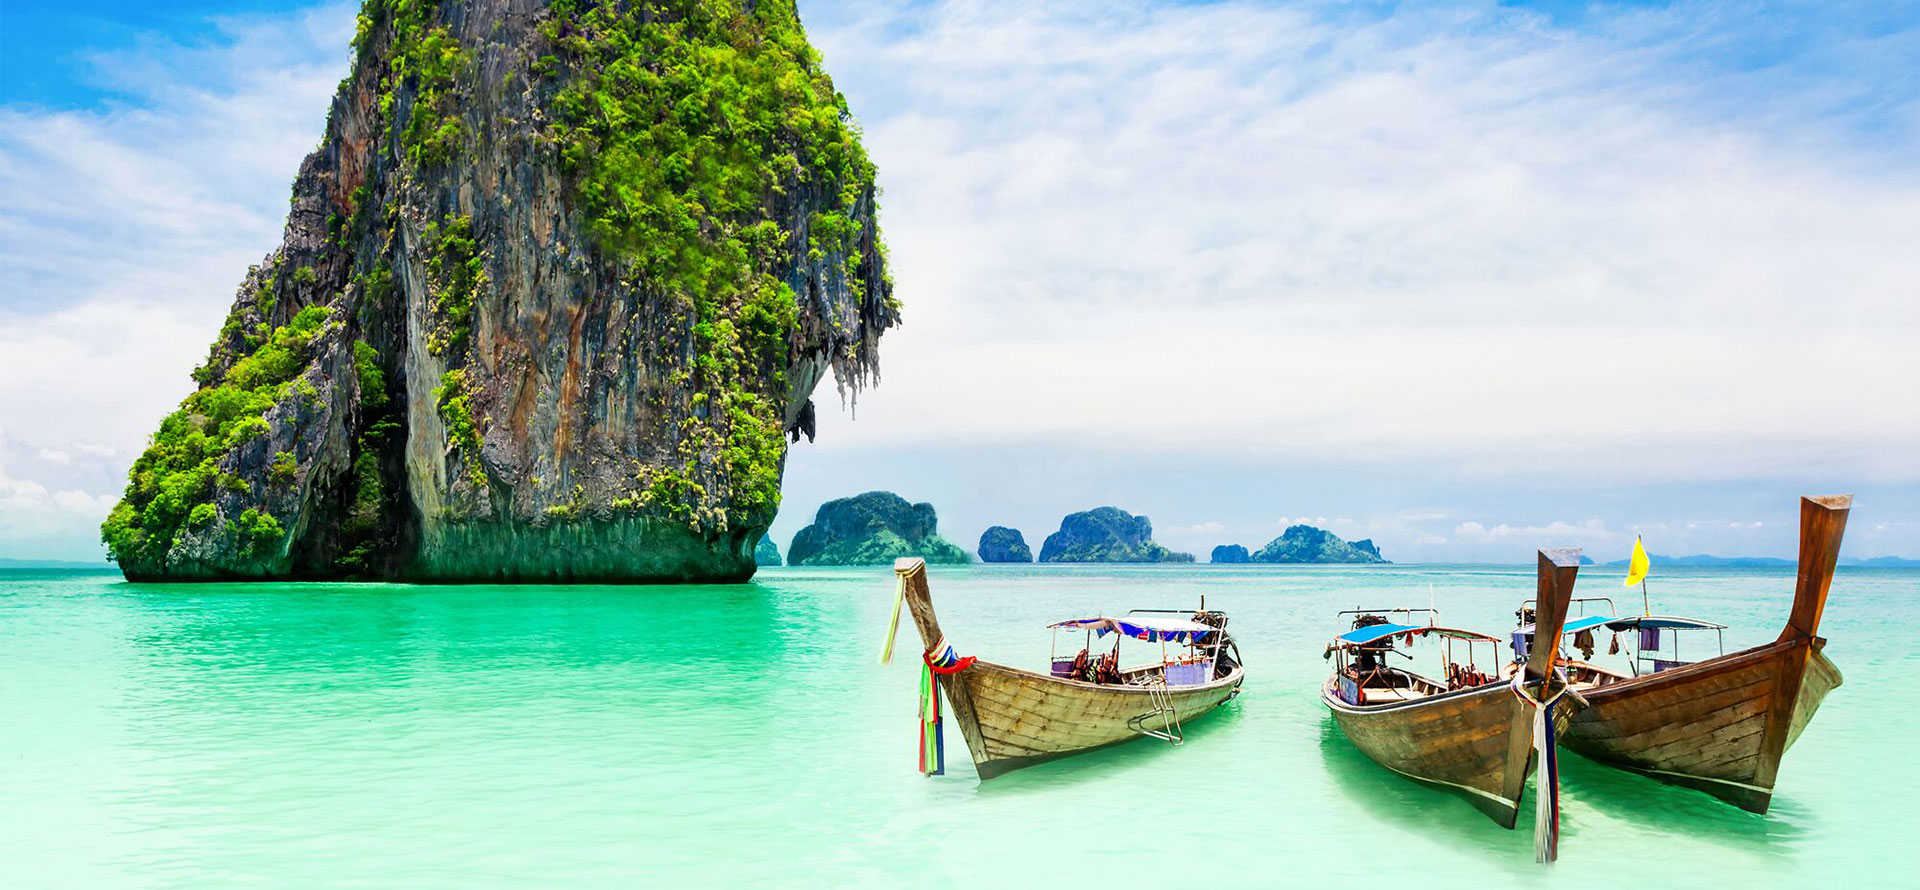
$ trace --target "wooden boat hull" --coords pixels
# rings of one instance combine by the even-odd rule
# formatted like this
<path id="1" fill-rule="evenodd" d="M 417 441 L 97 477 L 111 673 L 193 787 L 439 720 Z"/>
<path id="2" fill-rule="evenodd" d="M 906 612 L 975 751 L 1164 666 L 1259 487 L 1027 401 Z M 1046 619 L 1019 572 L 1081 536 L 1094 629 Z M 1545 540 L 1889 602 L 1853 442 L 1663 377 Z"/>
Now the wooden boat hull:
<path id="1" fill-rule="evenodd" d="M 1055 678 L 987 662 L 979 662 L 957 675 L 940 678 L 950 701 L 969 700 L 976 730 L 970 734 L 963 730 L 978 773 L 984 779 L 1048 760 L 1143 737 L 1139 728 L 1161 729 L 1163 722 L 1147 687 L 1099 685 Z M 1228 675 L 1207 685 L 1167 690 L 1167 700 L 1182 724 L 1206 714 L 1236 694 L 1245 674 L 1237 667 Z"/>
<path id="2" fill-rule="evenodd" d="M 1798 737 L 1826 695 L 1842 683 L 1840 671 L 1823 653 L 1826 640 L 1817 636 L 1851 504 L 1849 495 L 1802 497 L 1798 567 L 1794 599 L 1785 628 L 1775 642 L 1695 664 L 1596 686 L 1583 692 L 1591 706 L 1573 721 L 1560 743 L 1589 758 L 1709 793 L 1754 813 L 1768 811 L 1782 754 Z"/>
<path id="3" fill-rule="evenodd" d="M 1517 818 L 1526 776 L 1536 767 L 1530 749 L 1523 759 L 1512 757 L 1512 746 L 1516 723 L 1532 720 L 1505 683 L 1445 694 L 1412 702 L 1354 706 L 1339 698 L 1333 679 L 1322 690 L 1322 700 L 1351 742 L 1375 762 L 1404 775 L 1455 790 L 1503 827 L 1512 828 Z M 1571 697 L 1564 697 L 1553 708 L 1556 730 L 1564 730 L 1579 703 Z"/>
<path id="4" fill-rule="evenodd" d="M 1535 769 L 1534 732 L 1535 708 L 1516 694 L 1510 683 L 1500 682 L 1408 700 L 1353 705 L 1339 694 L 1339 672 L 1322 684 L 1322 700 L 1350 740 L 1371 759 L 1403 775 L 1457 790 L 1502 827 L 1511 829 L 1516 822 L 1527 776 Z M 1552 629 L 1521 668 L 1529 694 L 1547 699 L 1559 691 L 1554 665 L 1560 634 L 1579 568 L 1579 550 L 1561 549 L 1539 551 L 1536 598 L 1544 627 Z M 1555 730 L 1564 728 L 1573 711 L 1583 704 L 1576 695 L 1559 695 L 1552 709 Z"/>
<path id="5" fill-rule="evenodd" d="M 1754 813 L 1768 810 L 1781 755 L 1792 745 L 1827 694 L 1842 683 L 1841 671 L 1823 654 L 1824 638 L 1786 640 L 1692 665 L 1610 683 L 1582 691 L 1591 706 L 1577 714 L 1560 739 L 1563 746 L 1596 761 L 1642 773 L 1659 780 L 1704 791 Z"/>
<path id="6" fill-rule="evenodd" d="M 1239 665 L 1223 676 L 1202 685 L 1178 687 L 1097 684 L 1059 678 L 977 660 L 965 669 L 936 677 L 981 778 L 986 780 L 1035 763 L 1143 737 L 1142 729 L 1161 730 L 1166 721 L 1156 704 L 1172 706 L 1172 718 L 1182 724 L 1206 714 L 1236 694 L 1245 676 Z M 925 647 L 930 650 L 944 638 L 932 605 L 924 562 L 916 557 L 898 560 L 894 569 L 904 587 L 902 593 Z"/>

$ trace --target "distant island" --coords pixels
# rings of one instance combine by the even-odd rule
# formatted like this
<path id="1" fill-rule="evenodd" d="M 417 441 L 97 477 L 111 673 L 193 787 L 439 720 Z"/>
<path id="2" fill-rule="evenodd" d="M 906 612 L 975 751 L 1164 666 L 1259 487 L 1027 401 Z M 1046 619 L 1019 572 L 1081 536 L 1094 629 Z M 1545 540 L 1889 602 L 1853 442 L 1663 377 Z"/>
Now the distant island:
<path id="1" fill-rule="evenodd" d="M 1230 545 L 1220 545 L 1213 548 L 1210 555 L 1210 563 L 1217 564 L 1243 564 L 1251 562 L 1250 554 L 1246 546 L 1235 544 Z"/>
<path id="2" fill-rule="evenodd" d="M 778 547 L 769 536 L 762 536 L 756 548 L 754 556 L 756 567 L 778 567 L 782 565 L 782 559 Z"/>
<path id="3" fill-rule="evenodd" d="M 1649 564 L 1654 567 L 1707 567 L 1740 568 L 1797 567 L 1797 560 L 1774 557 L 1725 557 L 1703 554 L 1680 556 L 1648 554 Z M 1891 556 L 1867 558 L 1844 558 L 1839 560 L 1839 565 L 1857 567 L 1920 567 L 1920 560 Z M 1625 567 L 1630 563 L 1626 558 L 1603 563 L 1603 567 Z"/>
<path id="4" fill-rule="evenodd" d="M 818 509 L 814 523 L 798 531 L 788 548 L 787 559 L 792 566 L 859 566 L 891 564 L 896 558 L 918 556 L 933 564 L 964 564 L 971 561 L 963 550 L 938 535 L 936 511 L 930 503 L 912 504 L 893 492 L 875 491 L 827 502 Z"/>
<path id="5" fill-rule="evenodd" d="M 1371 538 L 1348 542 L 1329 532 L 1312 526 L 1297 524 L 1291 526 L 1256 552 L 1249 555 L 1244 547 L 1237 545 L 1223 545 L 1214 549 L 1213 562 L 1245 562 L 1279 564 L 1387 564 Z M 1223 552 L 1228 558 L 1222 559 Z"/>
<path id="6" fill-rule="evenodd" d="M 1151 524 L 1147 517 L 1134 515 L 1115 507 L 1104 506 L 1095 509 L 1071 514 L 1063 518 L 1060 529 L 1045 539 L 1039 558 L 1041 562 L 1062 563 L 1104 562 L 1127 563 L 1194 563 L 1193 554 L 1175 552 L 1152 540 Z"/>
<path id="7" fill-rule="evenodd" d="M 1891 556 L 1883 556 L 1866 559 L 1850 558 L 1840 560 L 1838 564 L 1848 566 L 1890 568 L 1907 568 L 1920 567 L 1920 559 L 1913 559 Z"/>
<path id="8" fill-rule="evenodd" d="M 981 536 L 977 552 L 982 561 L 988 563 L 1032 563 L 1035 557 L 1020 531 L 1009 527 L 996 525 L 987 529 Z"/>

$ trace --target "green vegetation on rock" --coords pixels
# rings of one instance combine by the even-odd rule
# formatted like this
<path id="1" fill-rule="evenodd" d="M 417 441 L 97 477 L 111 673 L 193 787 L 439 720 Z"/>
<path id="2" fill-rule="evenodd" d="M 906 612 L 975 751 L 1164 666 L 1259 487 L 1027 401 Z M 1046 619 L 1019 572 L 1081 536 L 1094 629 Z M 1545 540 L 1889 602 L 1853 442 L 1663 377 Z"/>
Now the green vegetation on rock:
<path id="1" fill-rule="evenodd" d="M 437 222 L 428 224 L 422 236 L 430 255 L 427 263 L 432 319 L 428 339 L 429 351 L 435 355 L 456 358 L 464 356 L 470 339 L 473 309 L 476 298 L 489 283 L 483 256 L 476 248 L 470 216 L 461 215 L 447 219 L 444 226 Z"/>
<path id="2" fill-rule="evenodd" d="M 367 0 L 358 18 L 354 46 L 363 55 L 371 48 L 373 33 L 383 24 L 390 24 L 389 75 L 379 100 L 381 116 L 394 120 L 395 84 L 404 84 L 412 90 L 413 102 L 400 138 L 409 160 L 418 166 L 437 166 L 453 159 L 463 132 L 457 109 L 459 78 L 471 64 L 471 58 L 445 26 L 432 23 L 440 0 Z"/>
<path id="3" fill-rule="evenodd" d="M 133 465 L 123 497 L 102 526 L 102 540 L 115 560 L 161 563 L 184 530 L 206 526 L 215 516 L 213 504 L 220 461 L 234 448 L 270 431 L 264 415 L 287 395 L 292 381 L 310 361 L 310 347 L 331 314 L 326 306 L 308 306 L 286 325 L 273 331 L 254 351 L 232 362 L 219 383 L 208 385 L 186 398 L 181 407 L 164 419 L 146 450 Z M 269 514 L 262 520 L 257 515 L 239 527 L 254 543 L 271 529 L 278 535 L 278 522 Z"/>
<path id="4" fill-rule="evenodd" d="M 229 522 L 229 529 L 236 537 L 243 553 L 255 554 L 268 549 L 277 544 L 285 533 L 279 521 L 269 513 L 250 507 L 243 511 L 239 517 Z"/>
<path id="5" fill-rule="evenodd" d="M 440 386 L 433 391 L 439 414 L 446 428 L 449 440 L 459 447 L 469 481 L 477 488 L 484 489 L 488 483 L 481 457 L 481 444 L 478 429 L 471 410 L 471 396 L 467 389 L 468 379 L 465 369 L 456 369 L 444 373 Z"/>
<path id="6" fill-rule="evenodd" d="M 819 64 L 790 1 L 598 4 L 558 0 L 541 28 L 556 51 L 544 73 L 566 81 L 552 102 L 554 121 L 547 131 L 576 190 L 598 246 L 631 265 L 646 286 L 663 292 L 690 309 L 693 355 L 691 389 L 710 399 L 701 430 L 690 431 L 717 451 L 731 497 L 725 513 L 746 524 L 769 523 L 778 506 L 786 364 L 798 311 L 795 291 L 780 275 L 792 265 L 793 234 L 767 215 L 770 206 L 822 206 L 804 219 L 811 260 L 837 257 L 845 281 L 859 293 L 862 227 L 855 215 L 873 197 L 875 169 L 863 150 L 845 102 Z M 692 491 L 698 467 L 679 478 L 641 480 L 649 502 L 666 502 Z"/>

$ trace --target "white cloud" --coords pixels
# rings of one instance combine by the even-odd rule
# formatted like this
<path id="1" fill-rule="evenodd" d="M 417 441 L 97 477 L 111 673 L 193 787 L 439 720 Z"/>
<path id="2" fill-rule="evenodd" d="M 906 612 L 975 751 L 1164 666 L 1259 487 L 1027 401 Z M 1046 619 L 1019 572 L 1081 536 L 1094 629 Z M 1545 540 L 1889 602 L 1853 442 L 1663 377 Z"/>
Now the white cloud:
<path id="1" fill-rule="evenodd" d="M 19 557 L 63 559 L 97 559 L 97 528 L 115 501 L 115 497 L 99 495 L 76 489 L 51 491 L 39 481 L 11 476 L 5 462 L 0 460 L 0 554 Z"/>
<path id="2" fill-rule="evenodd" d="M 1186 535 L 1197 535 L 1216 534 L 1223 531 L 1228 527 L 1224 523 L 1216 521 L 1207 521 L 1197 524 L 1171 527 L 1165 530 L 1166 533 Z"/>
<path id="3" fill-rule="evenodd" d="M 1562 543 L 1577 543 L 1591 541 L 1605 542 L 1622 539 L 1626 534 L 1609 530 L 1601 520 L 1593 519 L 1578 524 L 1557 520 L 1544 525 L 1518 526 L 1501 523 L 1490 528 L 1476 521 L 1463 522 L 1455 527 L 1454 534 L 1461 540 L 1499 540 L 1508 539 L 1539 540 L 1542 547 L 1558 546 Z"/>
<path id="4" fill-rule="evenodd" d="M 52 498 L 52 504 L 61 510 L 94 518 L 104 518 L 105 514 L 113 507 L 118 499 L 113 495 L 95 495 L 77 490 L 66 490 L 55 493 Z"/>
<path id="5" fill-rule="evenodd" d="M 1777 475 L 1813 461 L 1836 472 L 1914 480 L 1920 465 L 1895 457 L 1920 447 L 1920 416 L 1893 387 L 1920 376 L 1920 307 L 1910 283 L 1920 277 L 1920 186 L 1910 168 L 1883 170 L 1848 154 L 1844 134 L 1816 138 L 1824 122 L 1731 119 L 1694 90 L 1678 58 L 1699 38 L 1686 24 L 1636 19 L 1630 41 L 1545 30 L 1537 20 L 1485 9 L 1398 12 L 1385 20 L 1236 3 L 1168 8 L 1131 3 L 972 3 L 864 7 L 813 31 L 863 119 L 886 186 L 886 222 L 909 326 L 889 336 L 885 385 L 862 401 L 862 422 L 834 431 L 857 447 L 891 448 L 932 441 L 1124 441 L 1191 453 L 1351 457 L 1397 463 L 1437 459 L 1468 473 L 1634 472 L 1654 480 Z"/>

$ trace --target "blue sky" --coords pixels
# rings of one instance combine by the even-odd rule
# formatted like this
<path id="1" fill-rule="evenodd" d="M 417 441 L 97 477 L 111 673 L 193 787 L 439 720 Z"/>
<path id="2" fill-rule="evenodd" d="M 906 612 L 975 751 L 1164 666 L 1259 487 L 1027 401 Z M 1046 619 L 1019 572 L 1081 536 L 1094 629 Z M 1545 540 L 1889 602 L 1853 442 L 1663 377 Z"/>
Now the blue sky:
<path id="1" fill-rule="evenodd" d="M 1256 546 L 1301 519 L 1378 542 L 1398 560 L 1521 560 L 1537 545 L 1579 545 L 1614 559 L 1642 532 L 1655 552 L 1789 555 L 1798 493 L 1856 492 L 1847 554 L 1920 556 L 1920 352 L 1920 3 L 1156 3 L 1145 0 L 802 2 L 802 13 L 881 165 L 885 225 L 908 323 L 885 340 L 882 385 L 842 412 L 824 392 L 821 439 L 793 450 L 776 538 L 783 546 L 823 499 L 880 487 L 937 504 L 946 533 L 968 547 L 987 524 L 1015 524 L 1036 544 L 1066 512 L 1109 503 L 1151 516 L 1164 542 L 1202 553 L 1218 542 Z M 346 72 L 353 5 L 240 2 L 21 4 L 0 6 L 0 557 L 94 558 L 96 528 L 147 433 L 180 398 L 246 267 L 278 243 L 288 181 L 319 133 L 332 87 Z"/>

